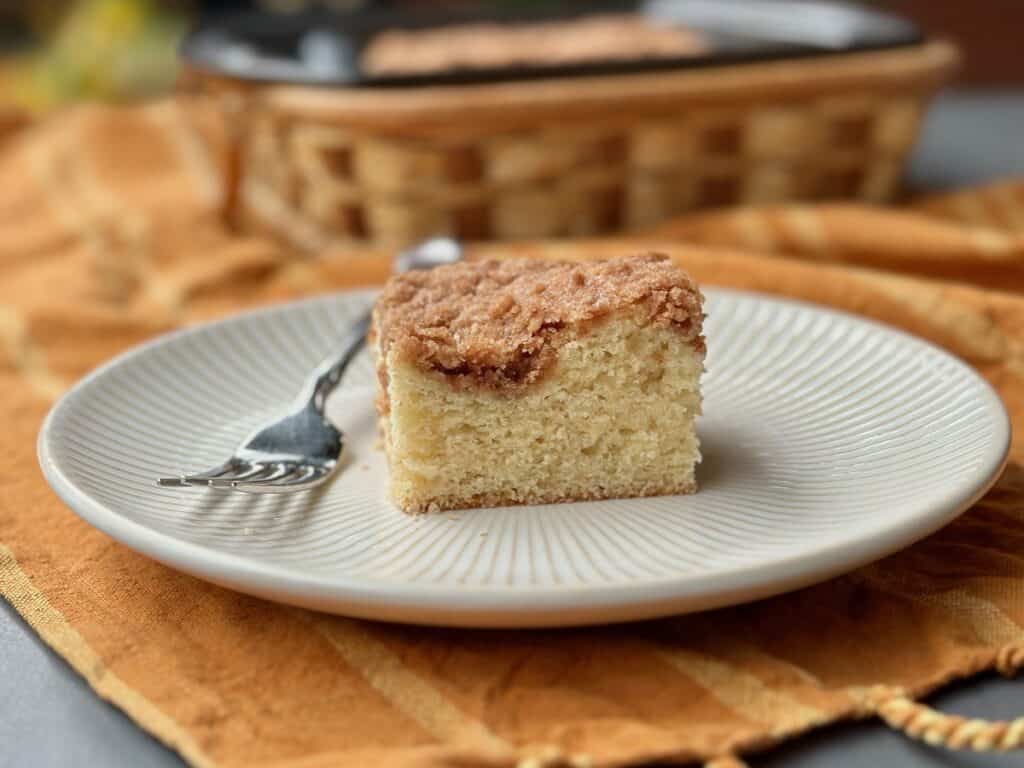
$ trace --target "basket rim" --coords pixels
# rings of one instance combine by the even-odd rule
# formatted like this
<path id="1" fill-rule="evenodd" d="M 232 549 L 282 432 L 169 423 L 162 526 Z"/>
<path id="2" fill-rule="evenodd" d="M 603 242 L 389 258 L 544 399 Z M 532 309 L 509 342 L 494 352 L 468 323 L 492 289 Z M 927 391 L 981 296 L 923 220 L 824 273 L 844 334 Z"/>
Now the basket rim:
<path id="1" fill-rule="evenodd" d="M 486 84 L 452 85 L 410 88 L 347 88 L 286 84 L 257 84 L 200 70 L 189 73 L 217 89 L 239 93 L 282 116 L 344 122 L 351 127 L 365 127 L 415 133 L 424 128 L 457 122 L 471 130 L 484 124 L 518 118 L 530 123 L 545 115 L 556 117 L 605 113 L 611 105 L 617 113 L 677 110 L 681 100 L 693 105 L 724 106 L 793 99 L 843 91 L 929 93 L 937 89 L 958 66 L 961 56 L 955 43 L 945 39 L 936 39 L 898 49 L 725 66 L 715 69 L 567 78 Z"/>

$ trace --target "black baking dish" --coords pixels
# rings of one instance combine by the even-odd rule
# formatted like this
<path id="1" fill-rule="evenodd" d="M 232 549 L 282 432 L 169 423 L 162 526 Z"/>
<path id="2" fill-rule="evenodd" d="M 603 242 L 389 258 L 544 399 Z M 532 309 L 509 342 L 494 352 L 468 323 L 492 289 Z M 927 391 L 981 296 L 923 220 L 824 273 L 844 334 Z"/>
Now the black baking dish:
<path id="1" fill-rule="evenodd" d="M 640 2 L 621 1 L 578 4 L 548 2 L 515 9 L 482 3 L 470 9 L 403 10 L 375 8 L 345 13 L 310 11 L 294 14 L 252 12 L 204 17 L 182 44 L 182 57 L 190 65 L 207 72 L 251 81 L 338 86 L 402 86 L 481 83 L 572 76 L 618 74 L 715 66 L 886 49 L 920 43 L 923 35 L 914 24 L 898 16 L 849 3 L 792 0 L 648 0 Z M 586 61 L 553 65 L 489 67 L 383 77 L 369 75 L 360 65 L 362 51 L 371 39 L 385 31 L 431 29 L 476 23 L 523 24 L 563 21 L 609 14 L 634 14 L 657 25 L 680 25 L 701 35 L 708 44 L 705 52 L 686 56 Z"/>

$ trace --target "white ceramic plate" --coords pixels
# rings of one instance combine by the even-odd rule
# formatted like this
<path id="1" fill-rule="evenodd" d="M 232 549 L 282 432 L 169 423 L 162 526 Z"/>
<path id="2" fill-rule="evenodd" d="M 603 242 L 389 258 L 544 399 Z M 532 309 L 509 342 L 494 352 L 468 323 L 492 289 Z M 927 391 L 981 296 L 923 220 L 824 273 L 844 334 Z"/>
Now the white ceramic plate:
<path id="1" fill-rule="evenodd" d="M 621 621 L 710 608 L 774 594 L 827 578 L 906 546 L 952 520 L 993 484 L 1005 461 L 1011 430 L 998 395 L 967 366 L 931 345 L 880 325 L 810 305 L 741 293 L 708 290 L 708 354 L 698 495 L 481 510 L 414 518 L 402 514 L 385 499 L 386 465 L 376 444 L 372 363 L 364 354 L 330 402 L 330 415 L 346 432 L 349 462 L 323 492 L 257 497 L 199 489 L 159 489 L 154 478 L 219 464 L 241 437 L 290 399 L 300 381 L 347 323 L 372 300 L 371 292 L 343 294 L 259 311 L 158 339 L 119 357 L 84 379 L 56 405 L 43 426 L 38 445 L 43 472 L 60 497 L 84 519 L 128 546 L 180 570 L 247 593 L 342 614 L 386 620 L 471 626 L 546 626 Z"/>

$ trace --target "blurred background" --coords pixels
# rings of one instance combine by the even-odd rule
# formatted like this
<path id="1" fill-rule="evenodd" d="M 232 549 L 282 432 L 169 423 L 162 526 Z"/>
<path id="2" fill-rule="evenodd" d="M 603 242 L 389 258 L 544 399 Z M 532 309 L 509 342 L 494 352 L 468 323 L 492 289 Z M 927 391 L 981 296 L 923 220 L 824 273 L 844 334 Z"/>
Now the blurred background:
<path id="1" fill-rule="evenodd" d="M 206 15 L 256 8 L 294 14 L 309 8 L 350 9 L 371 6 L 397 7 L 460 6 L 473 5 L 465 0 L 331 0 L 316 2 L 285 0 L 201 2 L 178 2 L 155 0 L 0 0 L 0 99 L 7 110 L 39 115 L 75 101 L 91 99 L 127 101 L 155 96 L 172 88 L 178 69 L 176 46 L 189 25 Z M 875 0 L 872 4 L 898 12 L 918 22 L 925 31 L 952 37 L 962 46 L 965 61 L 955 85 L 990 88 L 1024 85 L 1024 68 L 1021 64 L 1020 30 L 1024 28 L 1024 3 L 1020 0 Z M 555 5 L 549 0 L 503 0 L 506 6 Z"/>

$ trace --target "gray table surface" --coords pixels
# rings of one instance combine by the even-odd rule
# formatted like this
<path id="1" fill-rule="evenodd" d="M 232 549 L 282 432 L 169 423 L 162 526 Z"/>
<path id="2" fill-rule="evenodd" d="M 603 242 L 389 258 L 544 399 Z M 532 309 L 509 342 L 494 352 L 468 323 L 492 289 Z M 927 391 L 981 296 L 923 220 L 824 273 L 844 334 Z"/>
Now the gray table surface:
<path id="1" fill-rule="evenodd" d="M 121 712 L 101 701 L 63 661 L 43 645 L 9 605 L 0 601 L 0 768 L 61 766 L 160 767 L 182 766 L 179 758 L 133 725 Z M 928 117 L 924 134 L 909 169 L 911 183 L 918 188 L 945 188 L 1012 175 L 1024 175 L 1024 92 L 989 92 L 985 93 L 951 93 L 941 98 Z M 918 745 L 874 722 L 833 726 L 751 760 L 751 765 L 766 768 L 822 768 L 829 766 L 908 768 L 974 768 L 1024 765 L 1024 757 L 955 754 Z M 931 699 L 944 710 L 988 718 L 1009 718 L 1024 714 L 1024 688 L 1021 684 L 990 677 L 946 690 Z"/>

